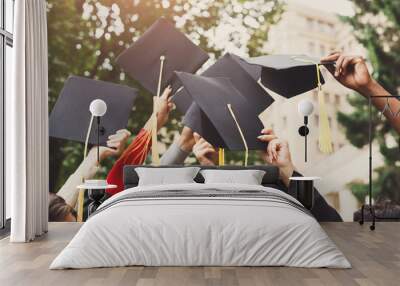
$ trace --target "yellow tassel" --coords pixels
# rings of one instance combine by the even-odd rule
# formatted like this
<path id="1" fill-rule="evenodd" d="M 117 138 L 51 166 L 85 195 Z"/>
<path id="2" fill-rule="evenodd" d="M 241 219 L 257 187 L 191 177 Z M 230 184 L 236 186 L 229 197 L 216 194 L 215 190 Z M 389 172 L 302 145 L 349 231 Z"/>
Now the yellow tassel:
<path id="1" fill-rule="evenodd" d="M 324 95 L 323 96 L 321 85 L 319 64 L 316 64 L 317 75 L 318 83 L 318 90 L 319 112 L 319 148 L 321 152 L 325 154 L 329 154 L 333 152 L 331 132 L 329 122 Z"/>
<path id="2" fill-rule="evenodd" d="M 225 160 L 224 148 L 219 148 L 219 166 L 224 166 L 225 164 L 224 158 Z"/>
<path id="3" fill-rule="evenodd" d="M 331 132 L 329 124 L 328 114 L 326 108 L 325 100 L 322 91 L 322 87 L 320 75 L 320 67 L 318 63 L 316 63 L 317 80 L 318 86 L 317 88 L 319 105 L 319 148 L 322 153 L 328 154 L 333 152 Z M 313 63 L 310 61 L 296 56 L 292 59 L 304 62 Z"/>
<path id="4" fill-rule="evenodd" d="M 232 117 L 233 117 L 235 123 L 239 132 L 245 148 L 245 160 L 244 165 L 247 166 L 248 164 L 248 146 L 243 133 L 239 124 L 233 111 L 231 104 L 229 104 L 227 105 Z"/>
<path id="5" fill-rule="evenodd" d="M 80 189 L 78 195 L 78 207 L 77 218 L 77 222 L 82 222 L 83 220 L 83 213 L 84 193 L 85 190 L 84 189 Z"/>

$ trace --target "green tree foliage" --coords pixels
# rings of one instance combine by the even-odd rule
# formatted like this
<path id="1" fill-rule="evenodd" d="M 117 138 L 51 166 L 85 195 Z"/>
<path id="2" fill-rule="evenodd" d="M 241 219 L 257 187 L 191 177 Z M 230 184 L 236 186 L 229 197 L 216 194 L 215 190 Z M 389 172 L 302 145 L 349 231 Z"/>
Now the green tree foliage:
<path id="1" fill-rule="evenodd" d="M 255 56 L 261 53 L 269 27 L 279 19 L 282 8 L 278 0 L 236 0 L 232 1 L 224 0 L 72 0 L 65 1 L 48 0 L 49 80 L 49 110 L 53 107 L 67 77 L 72 74 L 129 85 L 138 88 L 140 93 L 129 121 L 128 127 L 135 134 L 144 124 L 150 116 L 152 108 L 152 96 L 136 82 L 120 71 L 114 63 L 116 57 L 143 33 L 157 18 L 164 17 L 171 20 L 196 43 L 209 53 L 213 61 L 227 51 L 245 55 Z M 82 159 L 82 144 L 52 139 L 50 146 L 50 156 L 51 176 L 50 189 L 55 192 L 76 168 Z M 167 145 L 171 142 L 176 131 L 180 129 L 181 114 L 174 111 L 166 127 L 161 131 L 160 140 Z M 229 154 L 226 162 L 240 162 L 243 158 L 243 154 Z M 249 163 L 254 163 L 257 158 L 256 154 L 251 154 Z M 105 164 L 104 171 L 112 165 L 112 159 Z"/>
<path id="2" fill-rule="evenodd" d="M 368 55 L 373 67 L 373 77 L 392 94 L 397 94 L 400 86 L 400 78 L 398 74 L 400 67 L 400 6 L 398 1 L 380 0 L 353 0 L 356 8 L 355 16 L 342 18 L 353 26 L 358 39 L 368 51 Z M 389 200 L 393 203 L 400 204 L 400 152 L 398 144 L 393 144 L 398 136 L 387 122 L 380 116 L 378 111 L 374 109 L 373 113 L 374 139 L 378 143 L 385 162 L 384 166 L 374 170 L 373 197 L 378 201 Z M 348 102 L 354 107 L 354 111 L 349 114 L 338 113 L 338 120 L 345 127 L 347 137 L 353 145 L 360 148 L 368 144 L 368 104 L 366 100 L 358 95 L 353 95 Z M 362 182 L 355 182 L 350 185 L 354 195 L 358 198 L 363 203 L 368 192 L 368 186 Z"/>

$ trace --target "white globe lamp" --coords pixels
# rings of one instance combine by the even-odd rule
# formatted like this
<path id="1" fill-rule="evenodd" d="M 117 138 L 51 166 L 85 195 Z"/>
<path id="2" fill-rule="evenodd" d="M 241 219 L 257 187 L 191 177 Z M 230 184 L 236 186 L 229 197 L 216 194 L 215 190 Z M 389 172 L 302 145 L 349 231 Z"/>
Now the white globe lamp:
<path id="1" fill-rule="evenodd" d="M 304 118 L 304 125 L 300 127 L 298 131 L 301 136 L 305 137 L 305 162 L 307 162 L 307 136 L 310 132 L 308 126 L 308 116 L 309 116 L 313 113 L 314 109 L 314 107 L 313 103 L 309 100 L 305 99 L 306 100 L 301 100 L 298 105 L 298 111 L 300 115 Z"/>
<path id="2" fill-rule="evenodd" d="M 104 115 L 107 111 L 107 105 L 104 100 L 98 99 L 96 99 L 92 101 L 89 107 L 89 110 L 93 116 L 100 117 L 104 116 Z"/>

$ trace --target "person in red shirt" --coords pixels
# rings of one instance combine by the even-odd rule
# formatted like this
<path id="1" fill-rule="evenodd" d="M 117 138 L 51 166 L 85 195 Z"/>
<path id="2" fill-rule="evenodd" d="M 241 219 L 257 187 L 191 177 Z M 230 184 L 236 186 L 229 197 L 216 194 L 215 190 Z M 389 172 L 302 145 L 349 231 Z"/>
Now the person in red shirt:
<path id="1" fill-rule="evenodd" d="M 117 185 L 117 188 L 107 190 L 107 194 L 111 196 L 124 190 L 123 180 L 123 169 L 125 165 L 138 165 L 143 164 L 151 148 L 151 119 L 149 119 L 145 125 L 140 131 L 130 145 L 125 150 L 120 157 L 115 163 L 107 176 L 107 183 L 110 184 Z M 157 123 L 157 128 L 159 129 L 167 123 L 169 114 L 173 106 L 170 96 L 172 90 L 169 85 L 164 91 L 158 102 Z M 111 136 L 108 140 L 112 140 Z"/>

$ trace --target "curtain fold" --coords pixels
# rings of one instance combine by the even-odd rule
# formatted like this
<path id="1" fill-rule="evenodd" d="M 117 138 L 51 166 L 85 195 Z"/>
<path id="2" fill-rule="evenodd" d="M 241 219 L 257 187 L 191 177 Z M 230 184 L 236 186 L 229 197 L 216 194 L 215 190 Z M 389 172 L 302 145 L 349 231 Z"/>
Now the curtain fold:
<path id="1" fill-rule="evenodd" d="M 14 58 L 13 91 L 6 101 L 6 187 L 11 190 L 11 231 L 10 242 L 28 242 L 47 231 L 48 219 L 48 119 L 48 64 L 47 39 L 46 0 L 21 0 L 15 2 L 14 45 L 13 54 Z"/>

